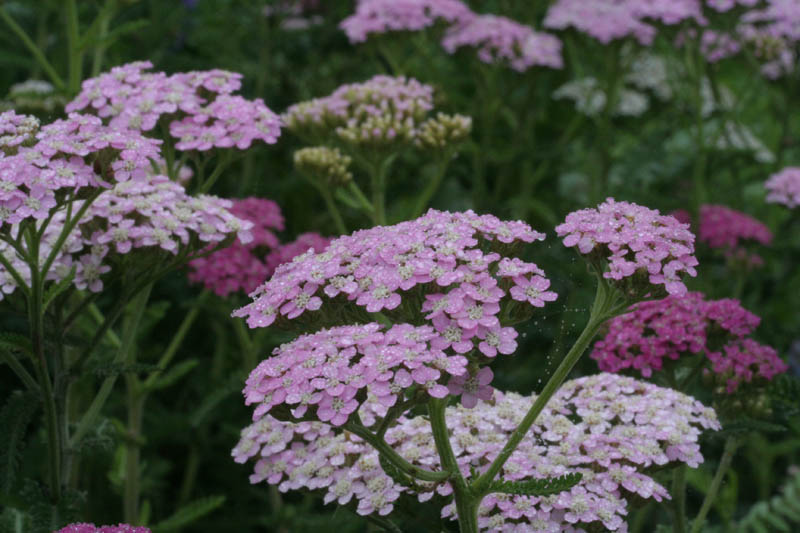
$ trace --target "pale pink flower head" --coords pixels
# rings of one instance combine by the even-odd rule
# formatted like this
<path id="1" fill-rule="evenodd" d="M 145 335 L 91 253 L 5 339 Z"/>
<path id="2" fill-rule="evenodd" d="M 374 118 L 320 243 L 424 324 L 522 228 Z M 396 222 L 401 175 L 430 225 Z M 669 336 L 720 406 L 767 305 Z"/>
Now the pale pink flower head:
<path id="1" fill-rule="evenodd" d="M 775 203 L 781 204 L 792 209 L 800 205 L 800 167 L 787 167 L 769 177 L 764 185 L 767 190 L 766 202 Z"/>
<path id="2" fill-rule="evenodd" d="M 450 24 L 469 19 L 474 15 L 464 3 L 459 0 L 358 0 L 355 13 L 342 21 L 339 26 L 346 34 L 351 43 L 365 42 L 369 36 L 401 31 L 416 32 L 433 26 L 438 22 Z"/>
<path id="3" fill-rule="evenodd" d="M 603 272 L 603 277 L 618 282 L 632 276 L 642 276 L 652 284 L 663 285 L 668 294 L 683 294 L 687 290 L 681 279 L 681 275 L 696 276 L 695 267 L 698 263 L 694 253 L 694 235 L 689 231 L 688 226 L 677 221 L 674 217 L 662 215 L 658 211 L 627 202 L 618 202 L 610 198 L 596 208 L 583 209 L 567 215 L 565 222 L 555 228 L 558 235 L 564 238 L 564 245 L 568 247 L 576 246 L 580 254 L 589 255 L 588 260 Z M 607 264 L 605 271 L 602 262 Z"/>
<path id="4" fill-rule="evenodd" d="M 499 474 L 501 481 L 517 481 L 558 476 L 571 472 L 582 473 L 582 479 L 570 489 L 552 497 L 494 494 L 483 499 L 478 516 L 480 531 L 500 532 L 536 530 L 554 533 L 599 527 L 612 531 L 624 531 L 629 499 L 662 501 L 670 498 L 669 492 L 652 477 L 651 470 L 666 465 L 687 464 L 696 468 L 703 460 L 698 441 L 703 430 L 721 429 L 714 411 L 682 393 L 622 376 L 607 373 L 565 382 L 548 403 Z M 391 512 L 401 495 L 426 502 L 435 496 L 449 500 L 442 511 L 442 517 L 455 521 L 455 506 L 452 500 L 453 488 L 448 481 L 403 486 L 383 472 L 377 451 L 355 435 L 330 425 L 309 421 L 281 421 L 267 414 L 242 430 L 240 441 L 232 452 L 235 462 L 254 461 L 251 483 L 265 482 L 282 490 L 322 490 L 326 504 L 355 502 L 359 515 L 383 515 Z M 476 467 L 480 471 L 493 461 L 536 397 L 495 391 L 493 401 L 476 400 L 474 406 L 454 405 L 447 408 L 446 417 L 455 460 L 465 476 Z M 412 464 L 431 470 L 441 470 L 428 419 L 422 416 L 402 416 L 386 431 L 385 440 L 394 450 Z M 378 424 L 386 408 L 373 398 L 360 406 L 359 417 L 368 425 Z"/>
<path id="5" fill-rule="evenodd" d="M 134 526 L 121 523 L 117 525 L 96 526 L 92 523 L 74 523 L 59 529 L 56 533 L 152 533 L 149 528 L 142 526 Z"/>
<path id="6" fill-rule="evenodd" d="M 532 28 L 505 17 L 493 15 L 475 15 L 451 27 L 442 40 L 442 46 L 450 54 L 463 47 L 475 48 L 479 59 L 485 63 L 505 63 L 515 70 L 521 72 L 538 65 L 556 69 L 563 68 L 562 47 L 561 40 L 552 35 L 536 31 Z"/>
<path id="7" fill-rule="evenodd" d="M 772 238 L 772 233 L 763 223 L 744 213 L 721 205 L 707 205 L 700 206 L 698 239 L 714 249 L 721 249 L 727 257 L 744 260 L 749 266 L 759 266 L 764 262 L 757 254 L 749 253 L 747 246 L 752 242 L 756 242 L 762 245 L 770 245 Z"/>

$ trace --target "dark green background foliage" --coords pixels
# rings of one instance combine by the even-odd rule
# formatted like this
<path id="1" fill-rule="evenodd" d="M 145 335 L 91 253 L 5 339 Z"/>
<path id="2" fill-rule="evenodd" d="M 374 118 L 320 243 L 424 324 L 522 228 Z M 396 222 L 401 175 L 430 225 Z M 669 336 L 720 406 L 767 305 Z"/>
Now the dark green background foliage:
<path id="1" fill-rule="evenodd" d="M 552 229 L 569 212 L 610 196 L 670 212 L 697 204 L 692 178 L 699 155 L 692 140 L 691 83 L 679 75 L 673 78 L 674 99 L 665 104 L 655 101 L 642 117 L 613 119 L 610 130 L 577 113 L 570 101 L 551 99 L 552 91 L 569 80 L 587 75 L 605 79 L 609 60 L 620 45 L 604 47 L 577 33 L 565 32 L 565 69 L 534 69 L 525 73 L 482 65 L 467 51 L 449 57 L 432 38 L 397 39 L 393 51 L 405 73 L 435 87 L 441 109 L 474 117 L 472 137 L 453 163 L 431 206 L 450 210 L 474 209 L 504 218 L 522 218 L 549 238 L 526 248 L 525 255 L 546 270 L 560 298 L 520 326 L 519 350 L 495 361 L 495 387 L 527 393 L 538 390 L 585 323 L 594 288 L 583 261 L 557 241 Z M 143 510 L 150 526 L 172 517 L 159 531 L 188 531 L 336 531 L 340 533 L 381 530 L 347 509 L 324 506 L 316 495 L 282 494 L 267 485 L 249 485 L 251 466 L 234 464 L 229 453 L 250 416 L 239 392 L 252 365 L 290 335 L 266 330 L 247 340 L 229 312 L 247 301 L 244 296 L 195 300 L 201 289 L 188 283 L 184 272 L 176 272 L 156 285 L 138 337 L 139 367 L 109 367 L 110 344 L 102 346 L 78 384 L 86 384 L 88 402 L 101 379 L 113 372 L 148 375 L 191 306 L 200 305 L 200 313 L 177 354 L 173 372 L 148 396 L 144 411 L 141 460 Z M 390 68 L 370 43 L 353 47 L 336 25 L 353 10 L 352 1 L 322 1 L 316 11 L 323 23 L 301 31 L 282 30 L 278 20 L 260 14 L 268 0 L 116 1 L 109 40 L 87 44 L 106 47 L 101 69 L 145 58 L 166 73 L 217 68 L 244 73 L 242 95 L 261 98 L 277 113 L 296 102 L 331 93 L 340 84 L 361 81 Z M 715 79 L 736 94 L 736 106 L 722 117 L 748 126 L 777 157 L 774 163 L 760 163 L 749 152 L 709 151 L 704 157 L 708 202 L 728 205 L 764 221 L 776 235 L 773 245 L 757 249 L 766 266 L 753 271 L 735 271 L 707 247 L 699 245 L 700 274 L 687 285 L 716 299 L 739 294 L 744 306 L 764 319 L 755 336 L 789 358 L 793 374 L 800 372 L 800 353 L 791 344 L 800 338 L 800 225 L 787 209 L 765 203 L 761 183 L 780 167 L 800 164 L 800 101 L 796 76 L 772 82 L 760 77 L 753 66 L 742 59 L 707 66 Z M 124 456 L 126 399 L 120 380 L 98 423 L 76 450 L 80 473 L 55 522 L 43 496 L 45 440 L 35 400 L 22 390 L 13 374 L 0 367 L 0 474 L 0 529 L 14 530 L 16 506 L 45 521 L 27 524 L 33 530 L 46 530 L 73 518 L 103 523 L 120 522 Z M 775 389 L 769 424 L 731 427 L 742 432 L 743 443 L 711 516 L 710 528 L 721 532 L 739 520 L 754 524 L 769 505 L 786 507 L 779 498 L 747 513 L 752 506 L 777 494 L 800 450 L 796 382 L 788 380 Z M 276 146 L 256 145 L 218 181 L 214 193 L 227 197 L 260 196 L 277 201 L 286 219 L 285 241 L 304 231 L 325 231 L 333 225 L 319 196 L 292 168 L 292 152 L 303 145 L 286 130 Z M 64 22 L 60 0 L 18 0 L 0 4 L 30 34 L 60 73 L 66 69 Z M 423 155 L 408 154 L 392 171 L 389 187 L 389 219 L 399 221 L 416 192 L 435 171 Z M 0 98 L 12 84 L 45 76 L 16 36 L 4 28 L 0 35 Z M 689 475 L 688 507 L 696 512 L 722 453 L 723 439 L 709 434 L 702 444 L 707 463 Z M 548 2 L 498 1 L 470 2 L 476 11 L 501 14 L 538 27 Z M 453 530 L 454 524 L 439 524 L 436 500 L 400 521 L 403 531 Z M 666 509 L 650 504 L 633 512 L 629 521 L 634 531 L 649 531 L 654 522 L 670 523 Z M 655 43 L 653 52 L 679 63 L 684 59 L 667 30 Z M 3 304 L 0 330 L 25 333 L 25 321 Z M 103 7 L 104 1 L 78 1 L 80 22 L 87 27 Z M 608 184 L 597 198 L 588 178 L 600 170 Z M 598 371 L 594 362 L 584 356 L 573 374 L 584 375 Z M 368 225 L 356 212 L 343 209 L 350 228 Z M 90 335 L 97 325 L 86 321 L 73 335 Z M 101 309 L 116 299 L 112 289 L 97 302 Z M 797 495 L 797 475 L 780 494 Z M 478 187 L 472 177 L 481 168 L 486 184 Z M 45 123 L 61 115 L 39 114 Z"/>

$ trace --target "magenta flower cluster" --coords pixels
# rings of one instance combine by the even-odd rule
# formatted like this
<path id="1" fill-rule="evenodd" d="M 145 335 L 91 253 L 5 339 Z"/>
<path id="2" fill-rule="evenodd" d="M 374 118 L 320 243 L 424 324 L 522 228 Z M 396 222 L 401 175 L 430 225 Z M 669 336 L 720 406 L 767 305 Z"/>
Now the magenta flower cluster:
<path id="1" fill-rule="evenodd" d="M 699 220 L 698 239 L 712 248 L 723 250 L 727 257 L 744 260 L 747 264 L 755 266 L 763 264 L 763 260 L 756 254 L 748 253 L 745 247 L 746 241 L 754 241 L 764 245 L 770 244 L 772 240 L 772 233 L 763 223 L 744 213 L 721 205 L 711 205 L 707 204 L 700 207 Z"/>
<path id="2" fill-rule="evenodd" d="M 251 238 L 247 243 L 238 238 L 229 246 L 204 257 L 197 258 L 189 262 L 189 279 L 194 282 L 201 283 L 216 294 L 223 297 L 233 292 L 250 292 L 271 275 L 272 270 L 266 264 L 264 256 L 279 245 L 278 237 L 272 232 L 284 230 L 284 220 L 278 205 L 270 200 L 252 197 L 234 201 L 230 212 L 240 219 L 249 221 L 252 225 L 249 231 Z"/>
<path id="3" fill-rule="evenodd" d="M 484 498 L 478 512 L 481 531 L 540 531 L 557 532 L 596 527 L 614 531 L 625 529 L 626 497 L 660 500 L 670 498 L 667 490 L 646 473 L 646 469 L 673 463 L 685 463 L 695 468 L 702 460 L 697 438 L 703 429 L 720 429 L 714 411 L 678 392 L 614 374 L 602 374 L 565 383 L 544 409 L 531 430 L 503 468 L 500 479 L 510 481 L 557 476 L 576 471 L 584 476 L 571 490 L 544 498 L 496 493 Z M 251 483 L 268 482 L 283 491 L 303 489 L 324 491 L 324 502 L 344 504 L 356 501 L 358 514 L 389 514 L 403 493 L 428 502 L 434 495 L 449 496 L 453 490 L 447 481 L 438 484 L 419 482 L 416 490 L 398 484 L 383 472 L 376 451 L 357 437 L 319 422 L 284 423 L 266 415 L 244 429 L 232 456 L 240 463 L 256 458 Z M 454 453 L 464 476 L 470 476 L 470 467 L 484 468 L 495 458 L 526 412 L 534 398 L 498 393 L 491 403 L 478 402 L 475 410 L 460 406 L 448 407 L 446 415 Z M 428 420 L 423 417 L 401 418 L 386 434 L 387 443 L 409 462 L 430 469 L 440 468 Z M 368 403 L 359 411 L 366 424 L 375 423 Z M 455 518 L 453 503 L 443 508 L 442 517 Z"/>
<path id="4" fill-rule="evenodd" d="M 535 66 L 545 66 L 550 68 L 559 69 L 563 67 L 562 44 L 558 38 L 549 34 L 535 31 L 530 27 L 505 17 L 494 15 L 476 15 L 450 27 L 442 41 L 442 45 L 447 52 L 452 54 L 458 49 L 464 47 L 476 48 L 478 58 L 485 63 L 507 62 L 515 70 L 521 72 Z"/>
<path id="5" fill-rule="evenodd" d="M 680 278 L 681 274 L 696 275 L 695 267 L 698 263 L 694 255 L 694 236 L 685 225 L 670 216 L 661 215 L 658 211 L 627 202 L 618 202 L 610 198 L 596 208 L 583 209 L 569 214 L 564 222 L 555 228 L 558 235 L 564 238 L 564 245 L 569 247 L 576 246 L 580 254 L 589 254 L 608 263 L 607 270 L 602 274 L 606 278 L 618 281 L 640 273 L 646 275 L 650 283 L 663 285 L 669 294 L 680 294 L 686 292 L 686 288 Z"/>
<path id="6" fill-rule="evenodd" d="M 351 43 L 365 42 L 371 34 L 380 34 L 399 31 L 419 31 L 432 26 L 437 22 L 454 23 L 473 16 L 469 8 L 459 0 L 358 0 L 355 13 L 342 21 L 339 26 L 346 34 Z"/>
<path id="7" fill-rule="evenodd" d="M 769 177 L 764 185 L 767 191 L 766 201 L 772 203 L 776 203 L 784 205 L 790 208 L 794 208 L 800 205 L 800 167 L 787 167 Z"/>
<path id="8" fill-rule="evenodd" d="M 190 150 L 205 151 L 215 148 L 230 148 L 247 149 L 255 139 L 270 144 L 275 143 L 280 133 L 280 118 L 268 108 L 261 99 L 249 100 L 234 94 L 241 86 L 241 74 L 220 70 L 198 71 L 168 75 L 162 72 L 145 72 L 153 66 L 149 61 L 140 61 L 115 67 L 109 72 L 83 82 L 81 93 L 66 106 L 67 111 L 85 110 L 94 112 L 114 128 L 141 131 L 152 131 L 164 116 L 171 136 L 177 139 L 175 147 L 182 151 Z"/>
<path id="9" fill-rule="evenodd" d="M 104 526 L 96 526 L 92 523 L 74 523 L 62 528 L 54 533 L 152 533 L 149 528 L 142 526 L 134 526 L 127 524 L 119 524 L 115 526 L 110 525 Z"/>
<path id="10" fill-rule="evenodd" d="M 608 324 L 608 332 L 604 338 L 596 343 L 591 354 L 602 371 L 617 372 L 632 368 L 646 378 L 662 369 L 665 361 L 701 353 L 710 361 L 712 370 L 725 379 L 728 392 L 733 392 L 741 383 L 761 379 L 770 380 L 777 374 L 786 371 L 788 367 L 777 355 L 774 349 L 747 338 L 759 324 L 760 319 L 742 307 L 737 299 L 706 300 L 701 293 L 693 292 L 678 296 L 670 296 L 661 300 L 642 302 L 635 305 L 629 313 L 612 319 Z"/>

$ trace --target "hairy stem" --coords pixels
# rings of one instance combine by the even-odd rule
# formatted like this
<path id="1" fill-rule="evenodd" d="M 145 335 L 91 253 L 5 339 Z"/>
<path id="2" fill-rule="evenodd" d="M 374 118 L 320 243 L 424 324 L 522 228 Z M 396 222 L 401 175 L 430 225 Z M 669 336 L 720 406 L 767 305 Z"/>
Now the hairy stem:
<path id="1" fill-rule="evenodd" d="M 739 436 L 729 436 L 726 440 L 723 454 L 711 484 L 703 502 L 701 508 L 692 525 L 691 533 L 698 533 L 701 531 L 711 507 L 715 500 L 720 487 L 735 454 L 741 443 Z"/>
<path id="2" fill-rule="evenodd" d="M 685 533 L 686 513 L 685 505 L 686 499 L 686 465 L 682 464 L 674 469 L 673 474 L 672 490 L 671 491 L 673 499 L 672 512 L 673 510 L 673 533 Z"/>

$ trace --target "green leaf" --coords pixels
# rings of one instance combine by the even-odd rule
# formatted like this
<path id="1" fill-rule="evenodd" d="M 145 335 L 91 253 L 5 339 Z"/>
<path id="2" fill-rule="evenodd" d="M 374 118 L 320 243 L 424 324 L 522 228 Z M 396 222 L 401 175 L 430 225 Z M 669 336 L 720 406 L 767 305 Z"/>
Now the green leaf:
<path id="1" fill-rule="evenodd" d="M 494 493 L 498 492 L 502 493 L 535 496 L 544 496 L 559 493 L 569 489 L 578 483 L 582 478 L 582 473 L 570 473 L 559 477 L 551 478 L 532 479 L 523 481 L 510 482 L 506 481 L 495 481 L 489 487 L 489 493 Z"/>
<path id="2" fill-rule="evenodd" d="M 384 472 L 394 481 L 403 486 L 411 488 L 417 488 L 417 485 L 414 479 L 394 465 L 383 455 L 379 454 L 379 463 Z"/>
<path id="3" fill-rule="evenodd" d="M 31 342 L 27 336 L 12 332 L 0 332 L 0 349 L 5 349 L 15 351 L 21 351 L 28 354 L 32 353 L 32 347 Z"/>
<path id="4" fill-rule="evenodd" d="M 361 209 L 361 204 L 354 198 L 343 189 L 341 188 L 337 188 L 334 193 L 334 197 L 339 200 L 346 205 L 354 209 Z"/>
<path id="5" fill-rule="evenodd" d="M 121 24 L 111 31 L 102 37 L 93 37 L 83 40 L 80 45 L 80 51 L 84 52 L 91 47 L 96 46 L 108 46 L 127 34 L 135 32 L 149 25 L 151 21 L 144 19 L 138 19 L 125 23 Z"/>
<path id="6" fill-rule="evenodd" d="M 183 361 L 173 366 L 170 370 L 163 374 L 148 387 L 148 390 L 156 390 L 168 387 L 179 380 L 187 374 L 199 364 L 198 359 L 188 359 L 190 360 Z"/>
<path id="7" fill-rule="evenodd" d="M 152 529 L 153 533 L 163 533 L 172 531 L 185 526 L 193 522 L 221 506 L 225 501 L 226 497 L 222 495 L 217 495 L 193 501 L 179 509 L 169 517 L 153 526 Z"/>
<path id="8" fill-rule="evenodd" d="M 0 414 L 0 427 L 3 433 L 3 437 L 0 441 L 0 490 L 10 493 L 15 483 L 27 428 L 39 404 L 39 398 L 33 392 L 21 392 L 15 391 L 9 397 Z"/>
<path id="9" fill-rule="evenodd" d="M 46 292 L 44 296 L 43 309 L 46 310 L 52 302 L 58 296 L 71 286 L 73 280 L 76 273 L 76 267 L 73 267 L 67 275 L 57 283 L 51 285 Z"/>
<path id="10" fill-rule="evenodd" d="M 780 494 L 767 501 L 761 501 L 754 505 L 733 530 L 744 533 L 753 531 L 757 532 L 766 531 L 800 531 L 800 505 L 798 501 L 800 497 L 800 471 L 797 471 L 784 485 Z"/>

